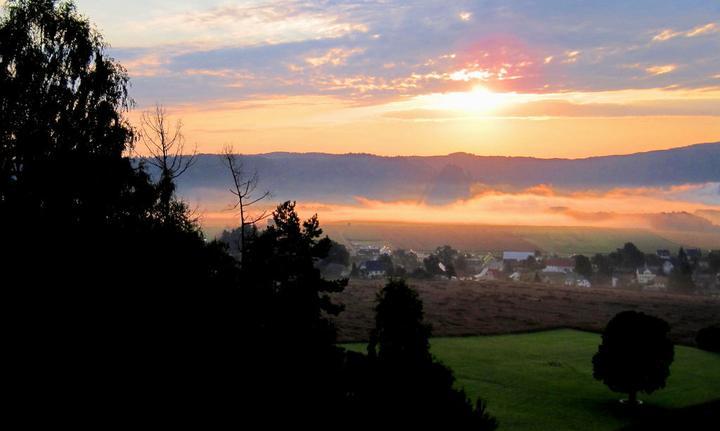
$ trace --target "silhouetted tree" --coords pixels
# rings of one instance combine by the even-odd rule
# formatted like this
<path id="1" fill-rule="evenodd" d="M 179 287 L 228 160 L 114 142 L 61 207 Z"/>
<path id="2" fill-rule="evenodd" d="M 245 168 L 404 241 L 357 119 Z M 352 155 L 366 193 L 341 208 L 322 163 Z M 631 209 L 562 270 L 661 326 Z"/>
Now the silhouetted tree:
<path id="1" fill-rule="evenodd" d="M 368 348 L 369 362 L 365 368 L 361 385 L 351 387 L 357 397 L 357 415 L 369 424 L 400 425 L 406 428 L 440 427 L 446 429 L 494 430 L 498 422 L 487 413 L 485 404 L 479 399 L 474 409 L 463 391 L 454 388 L 454 377 L 449 369 L 434 359 L 429 350 L 430 326 L 423 322 L 423 305 L 417 293 L 401 280 L 391 280 L 377 295 L 375 326 Z"/>
<path id="2" fill-rule="evenodd" d="M 175 124 L 171 125 L 165 108 L 158 104 L 152 111 L 146 111 L 141 114 L 139 140 L 143 145 L 148 156 L 143 159 L 157 170 L 159 176 L 157 183 L 159 195 L 159 205 L 161 216 L 168 221 L 172 221 L 172 207 L 175 202 L 175 181 L 182 175 L 194 164 L 197 149 L 187 150 L 184 136 L 182 132 L 182 121 L 178 119 Z"/>
<path id="3" fill-rule="evenodd" d="M 591 259 L 591 263 L 597 268 L 597 276 L 602 279 L 608 280 L 613 276 L 614 270 L 612 260 L 607 256 L 601 254 L 597 254 Z"/>
<path id="4" fill-rule="evenodd" d="M 257 171 L 250 173 L 246 170 L 242 161 L 234 152 L 232 146 L 226 146 L 223 150 L 223 157 L 232 179 L 232 186 L 230 191 L 235 197 L 235 201 L 231 207 L 238 211 L 240 225 L 239 229 L 240 235 L 240 242 L 239 246 L 241 263 L 247 246 L 247 233 L 248 229 L 252 230 L 259 221 L 266 219 L 269 215 L 267 211 L 262 211 L 258 214 L 250 215 L 250 208 L 263 200 L 267 199 L 270 195 L 269 191 L 260 192 L 256 194 L 259 178 Z"/>
<path id="5" fill-rule="evenodd" d="M 693 268 L 691 263 L 684 249 L 680 247 L 678 254 L 677 264 L 674 267 L 669 278 L 669 288 L 682 291 L 688 291 L 694 289 L 694 283 L 692 278 Z"/>
<path id="6" fill-rule="evenodd" d="M 343 291 L 348 280 L 324 280 L 316 266 L 318 261 L 327 257 L 332 244 L 329 238 L 324 237 L 316 215 L 302 222 L 292 202 L 284 202 L 272 213 L 273 224 L 257 235 L 247 248 L 243 267 L 244 295 L 251 308 L 246 310 L 243 319 L 246 323 L 243 342 L 252 347 L 254 354 L 247 359 L 252 363 L 241 390 L 251 399 L 253 410 L 274 413 L 278 405 L 283 405 L 283 413 L 295 418 L 313 420 L 341 411 L 346 400 L 342 385 L 343 353 L 336 345 L 336 330 L 330 318 L 342 311 L 343 307 L 333 301 L 331 295 Z M 288 392 L 295 392 L 303 395 L 286 404 Z M 278 415 L 267 419 L 271 422 L 282 420 Z"/>
<path id="7" fill-rule="evenodd" d="M 107 55 L 105 42 L 85 17 L 78 14 L 72 2 L 45 0 L 19 0 L 10 2 L 0 22 L 0 226 L 4 227 L 0 258 L 6 280 L 13 280 L 13 334 L 13 356 L 6 358 L 32 370 L 23 385 L 48 398 L 57 408 L 78 415 L 115 409 L 104 417 L 141 415 L 136 406 L 151 405 L 159 416 L 167 406 L 203 405 L 199 394 L 212 392 L 197 376 L 211 373 L 206 366 L 228 356 L 215 340 L 225 338 L 229 304 L 235 305 L 238 271 L 221 244 L 207 243 L 184 205 L 170 198 L 173 223 L 158 215 L 168 212 L 166 196 L 143 168 L 134 165 L 127 156 L 133 148 L 135 135 L 124 114 L 134 104 L 128 96 L 128 77 L 124 69 Z"/>
<path id="8" fill-rule="evenodd" d="M 720 273 L 720 250 L 714 250 L 709 253 L 707 258 L 708 262 L 708 268 L 710 272 L 715 274 Z"/>
<path id="9" fill-rule="evenodd" d="M 617 250 L 617 256 L 619 256 L 619 262 L 616 262 L 617 265 L 622 267 L 627 270 L 633 270 L 645 264 L 645 254 L 635 246 L 635 244 L 629 242 L 625 244 L 622 248 Z"/>
<path id="10" fill-rule="evenodd" d="M 629 394 L 629 404 L 636 405 L 638 392 L 650 393 L 665 387 L 666 381 L 670 373 L 670 365 L 674 358 L 674 347 L 668 336 L 670 329 L 669 324 L 662 319 L 633 311 L 626 311 L 618 314 L 608 323 L 602 335 L 602 342 L 593 358 L 593 375 L 595 379 L 603 381 L 612 391 Z"/>
<path id="11" fill-rule="evenodd" d="M 586 278 L 591 278 L 593 274 L 593 270 L 592 265 L 589 258 L 583 255 L 578 255 L 574 257 L 575 263 L 574 271 L 578 274 Z"/>

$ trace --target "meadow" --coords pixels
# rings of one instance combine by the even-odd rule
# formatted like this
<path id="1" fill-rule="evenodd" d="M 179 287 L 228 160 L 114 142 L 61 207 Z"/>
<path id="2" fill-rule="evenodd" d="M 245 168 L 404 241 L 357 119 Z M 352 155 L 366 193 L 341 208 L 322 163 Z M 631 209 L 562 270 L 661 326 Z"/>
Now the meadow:
<path id="1" fill-rule="evenodd" d="M 612 392 L 601 383 L 593 379 L 591 359 L 600 341 L 599 334 L 567 329 L 509 335 L 433 338 L 432 353 L 455 372 L 458 386 L 464 388 L 471 400 L 480 397 L 487 401 L 489 411 L 500 420 L 500 430 L 524 431 L 539 430 L 579 430 L 592 431 L 615 430 L 630 425 L 646 415 L 655 416 L 678 409 L 720 399 L 720 355 L 706 352 L 690 347 L 676 346 L 675 357 L 667 387 L 650 395 L 640 394 L 644 404 L 639 414 L 630 414 L 617 402 L 623 395 Z M 355 343 L 346 346 L 351 350 L 364 351 L 365 344 Z"/>

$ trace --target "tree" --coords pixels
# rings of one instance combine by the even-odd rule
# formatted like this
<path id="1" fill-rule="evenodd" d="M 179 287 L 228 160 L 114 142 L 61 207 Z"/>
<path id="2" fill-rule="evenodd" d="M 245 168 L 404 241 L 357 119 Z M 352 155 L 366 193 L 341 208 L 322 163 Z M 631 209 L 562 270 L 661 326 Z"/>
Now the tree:
<path id="1" fill-rule="evenodd" d="M 677 265 L 674 266 L 669 278 L 669 287 L 672 289 L 682 291 L 691 291 L 695 286 L 692 277 L 693 270 L 692 265 L 684 249 L 680 247 L 678 254 Z"/>
<path id="2" fill-rule="evenodd" d="M 174 125 L 169 124 L 168 116 L 164 107 L 158 104 L 153 111 L 146 111 L 141 114 L 139 140 L 143 144 L 148 155 L 144 160 L 156 169 L 159 173 L 158 186 L 161 215 L 166 219 L 171 219 L 172 207 L 175 191 L 175 181 L 182 175 L 194 164 L 197 149 L 192 149 L 188 154 L 186 151 L 185 140 L 182 130 L 182 121 L 178 120 Z"/>
<path id="3" fill-rule="evenodd" d="M 639 267 L 643 266 L 645 262 L 645 254 L 637 248 L 634 244 L 629 242 L 624 245 L 622 249 L 617 249 L 621 260 L 620 265 L 624 268 L 630 270 L 634 270 Z"/>
<path id="4" fill-rule="evenodd" d="M 342 386 L 344 379 L 342 372 L 344 358 L 341 350 L 336 344 L 336 330 L 331 319 L 343 310 L 343 306 L 335 302 L 332 295 L 341 292 L 347 284 L 347 280 L 325 280 L 316 266 L 317 262 L 327 257 L 332 244 L 328 237 L 324 237 L 317 216 L 302 221 L 296 211 L 294 202 L 284 202 L 272 213 L 273 224 L 258 234 L 247 246 L 242 268 L 244 285 L 242 291 L 243 303 L 248 304 L 237 316 L 241 338 L 227 341 L 251 346 L 252 351 L 244 355 L 246 373 L 237 387 L 252 404 L 253 415 L 259 412 L 274 413 L 280 404 L 284 413 L 302 422 L 306 419 L 313 423 L 328 415 L 338 415 L 347 399 Z M 290 403 L 286 402 L 287 393 L 293 391 L 303 395 Z"/>
<path id="5" fill-rule="evenodd" d="M 715 274 L 720 273 L 720 250 L 713 250 L 708 254 L 707 258 L 710 272 Z"/>
<path id="6" fill-rule="evenodd" d="M 258 222 L 269 217 L 268 211 L 262 211 L 258 214 L 252 216 L 249 212 L 252 206 L 269 197 L 271 192 L 267 191 L 256 194 L 259 178 L 257 171 L 249 173 L 245 169 L 242 161 L 235 154 L 232 146 L 226 146 L 223 150 L 223 157 L 232 178 L 232 186 L 230 191 L 235 197 L 235 201 L 231 208 L 238 210 L 240 225 L 240 242 L 239 246 L 241 263 L 247 247 L 248 229 L 253 230 Z"/>
<path id="7" fill-rule="evenodd" d="M 610 320 L 602 335 L 602 342 L 592 360 L 594 379 L 603 381 L 612 391 L 629 394 L 629 405 L 638 405 L 637 396 L 638 392 L 650 393 L 665 387 L 666 381 L 670 373 L 670 366 L 674 358 L 674 347 L 668 336 L 670 329 L 668 323 L 661 319 L 634 311 L 626 311 L 620 313 Z"/>
<path id="8" fill-rule="evenodd" d="M 593 268 L 589 258 L 583 255 L 578 255 L 574 257 L 575 263 L 574 272 L 588 279 L 592 277 L 593 273 Z"/>
<path id="9" fill-rule="evenodd" d="M 361 382 L 349 389 L 357 396 L 356 412 L 353 417 L 363 418 L 369 424 L 400 425 L 405 429 L 432 427 L 438 427 L 443 429 L 494 430 L 497 426 L 496 420 L 487 413 L 485 404 L 479 399 L 474 408 L 463 391 L 454 388 L 455 379 L 450 370 L 434 358 L 429 350 L 431 329 L 424 321 L 423 304 L 415 290 L 410 288 L 403 279 L 390 280 L 377 295 L 375 325 L 368 347 L 368 363 L 356 381 Z"/>
<path id="10" fill-rule="evenodd" d="M 598 253 L 591 259 L 591 263 L 597 268 L 597 276 L 603 279 L 610 279 L 614 273 L 614 269 L 612 261 L 609 257 Z"/>
<path id="11" fill-rule="evenodd" d="M 108 55 L 104 41 L 87 19 L 78 13 L 71 1 L 18 0 L 8 2 L 0 21 L 0 224 L 4 229 L 0 251 L 4 277 L 15 281 L 9 291 L 14 312 L 5 316 L 13 323 L 13 346 L 9 358 L 28 380 L 22 384 L 49 399 L 59 409 L 79 416 L 78 406 L 106 417 L 117 417 L 117 411 L 138 412 L 128 404 L 129 393 L 135 406 L 153 404 L 156 414 L 163 415 L 159 398 L 176 407 L 186 403 L 200 408 L 199 394 L 214 393 L 214 389 L 199 382 L 218 369 L 228 370 L 218 365 L 237 346 L 227 343 L 228 309 L 237 307 L 238 268 L 219 243 L 207 243 L 184 206 L 169 198 L 175 222 L 167 223 L 158 202 L 168 202 L 143 166 L 138 167 L 127 157 L 135 143 L 135 134 L 125 116 L 134 103 L 128 94 L 129 79 L 125 70 Z"/>
<path id="12" fill-rule="evenodd" d="M 431 360 L 429 349 L 429 339 L 431 331 L 431 327 L 423 322 L 424 316 L 423 305 L 416 291 L 408 287 L 403 280 L 392 280 L 377 294 L 375 310 L 375 327 L 371 333 L 368 349 L 370 356 L 391 363 L 403 363 L 426 362 Z"/>

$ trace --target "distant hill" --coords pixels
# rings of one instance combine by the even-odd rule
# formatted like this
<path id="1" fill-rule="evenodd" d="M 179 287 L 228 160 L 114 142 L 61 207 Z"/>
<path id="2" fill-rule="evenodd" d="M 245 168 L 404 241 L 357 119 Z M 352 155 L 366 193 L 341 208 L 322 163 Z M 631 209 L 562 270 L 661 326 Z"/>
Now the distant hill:
<path id="1" fill-rule="evenodd" d="M 243 156 L 247 169 L 259 171 L 262 188 L 273 192 L 274 200 L 294 199 L 304 201 L 347 203 L 354 201 L 354 196 L 385 200 L 408 199 L 423 199 L 434 204 L 469 196 L 472 188 L 478 184 L 511 189 L 518 189 L 546 183 L 564 189 L 602 189 L 626 186 L 664 186 L 676 184 L 720 182 L 720 142 L 694 145 L 680 148 L 617 156 L 596 157 L 581 159 L 543 159 L 524 157 L 490 157 L 459 153 L 442 156 L 418 156 L 384 157 L 365 154 L 277 153 Z M 228 173 L 218 155 L 199 155 L 195 164 L 179 181 L 180 192 L 192 198 L 202 195 L 207 199 L 214 191 L 225 193 L 229 183 Z"/>

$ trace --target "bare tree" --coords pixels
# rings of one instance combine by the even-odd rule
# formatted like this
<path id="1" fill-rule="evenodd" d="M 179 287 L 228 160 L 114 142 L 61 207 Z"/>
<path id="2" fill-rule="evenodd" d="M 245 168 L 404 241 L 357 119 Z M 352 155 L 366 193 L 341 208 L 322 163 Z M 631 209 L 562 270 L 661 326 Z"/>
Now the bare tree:
<path id="1" fill-rule="evenodd" d="M 169 120 L 165 108 L 161 105 L 157 104 L 153 110 L 143 112 L 141 117 L 139 138 L 149 154 L 147 162 L 159 170 L 160 174 L 159 182 L 161 211 L 165 217 L 169 217 L 172 197 L 175 191 L 175 180 L 183 174 L 194 164 L 197 152 L 195 146 L 186 154 L 186 144 L 182 129 L 183 125 L 181 120 L 177 120 L 174 124 Z"/>
<path id="2" fill-rule="evenodd" d="M 232 209 L 238 210 L 240 221 L 240 242 L 239 247 L 241 260 L 244 254 L 246 245 L 246 228 L 252 226 L 254 227 L 258 222 L 269 217 L 270 213 L 266 210 L 256 215 L 251 215 L 249 211 L 250 207 L 269 197 L 270 191 L 257 192 L 259 177 L 257 171 L 247 172 L 241 159 L 237 157 L 232 146 L 228 145 L 223 148 L 222 157 L 231 174 L 233 182 L 230 192 L 236 197 Z"/>

